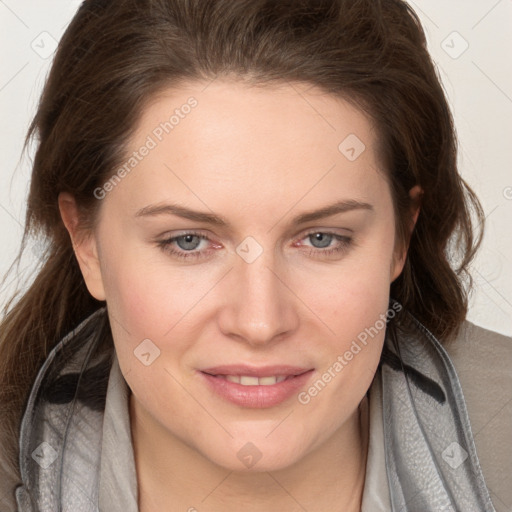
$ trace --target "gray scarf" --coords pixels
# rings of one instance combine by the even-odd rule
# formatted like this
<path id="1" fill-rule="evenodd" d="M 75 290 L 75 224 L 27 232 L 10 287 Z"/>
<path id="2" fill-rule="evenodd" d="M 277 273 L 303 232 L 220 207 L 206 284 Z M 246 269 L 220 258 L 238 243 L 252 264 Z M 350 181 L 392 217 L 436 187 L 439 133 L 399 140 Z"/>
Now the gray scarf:
<path id="1" fill-rule="evenodd" d="M 389 319 L 379 370 L 374 378 L 381 379 L 386 470 L 393 512 L 495 512 L 480 469 L 465 403 L 459 381 L 449 356 L 438 340 L 410 314 L 402 310 L 394 319 Z M 110 369 L 114 350 L 106 310 L 102 308 L 91 315 L 56 345 L 39 371 L 30 394 L 22 422 L 20 440 L 20 465 L 22 484 L 15 490 L 19 512 L 51 512 L 71 510 L 75 512 L 98 512 L 98 507 L 103 415 Z"/>

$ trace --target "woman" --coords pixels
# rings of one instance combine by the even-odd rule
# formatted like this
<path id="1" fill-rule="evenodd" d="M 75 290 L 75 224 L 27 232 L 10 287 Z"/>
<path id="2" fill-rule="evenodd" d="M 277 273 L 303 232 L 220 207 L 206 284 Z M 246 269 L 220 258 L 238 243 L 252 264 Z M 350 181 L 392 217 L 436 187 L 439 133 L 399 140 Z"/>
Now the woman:
<path id="1" fill-rule="evenodd" d="M 281 1 L 127 0 L 116 2 L 86 0 L 62 39 L 28 138 L 39 137 L 28 204 L 26 235 L 42 232 L 50 243 L 43 267 L 29 290 L 3 319 L 0 347 L 2 422 L 2 510 L 211 511 L 327 510 L 370 511 L 498 510 L 509 497 L 492 491 L 503 483 L 497 465 L 476 445 L 469 420 L 488 410 L 490 386 L 483 390 L 473 377 L 461 384 L 453 364 L 465 375 L 484 336 L 498 355 L 494 368 L 502 390 L 509 384 L 510 341 L 464 322 L 468 300 L 463 278 L 481 238 L 473 236 L 471 211 L 483 222 L 480 204 L 456 171 L 456 144 L 449 110 L 414 13 L 402 1 Z M 512 422 L 500 419 L 501 442 L 505 444 Z"/>

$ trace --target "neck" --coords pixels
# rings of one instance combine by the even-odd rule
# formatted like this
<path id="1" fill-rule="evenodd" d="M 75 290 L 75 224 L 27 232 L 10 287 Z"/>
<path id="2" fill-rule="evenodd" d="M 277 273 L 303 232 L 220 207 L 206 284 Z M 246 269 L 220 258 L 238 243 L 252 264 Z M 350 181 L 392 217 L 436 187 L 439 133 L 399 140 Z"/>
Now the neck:
<path id="1" fill-rule="evenodd" d="M 368 441 L 368 406 L 366 396 L 352 417 L 325 443 L 290 467 L 274 471 L 234 472 L 216 465 L 167 431 L 152 425 L 147 415 L 135 402 L 134 396 L 130 395 L 130 406 L 132 435 L 138 482 L 139 508 L 140 512 L 199 512 L 203 510 L 262 512 L 289 510 L 305 510 L 312 512 L 328 510 L 350 512 L 360 512 L 365 475 Z"/>

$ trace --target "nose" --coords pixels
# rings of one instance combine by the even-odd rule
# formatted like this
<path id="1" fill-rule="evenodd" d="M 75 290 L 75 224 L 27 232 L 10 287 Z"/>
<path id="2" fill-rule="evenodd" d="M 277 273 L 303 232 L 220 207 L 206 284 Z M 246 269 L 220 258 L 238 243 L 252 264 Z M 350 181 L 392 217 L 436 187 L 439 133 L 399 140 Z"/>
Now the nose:
<path id="1" fill-rule="evenodd" d="M 255 261 L 249 263 L 238 257 L 226 283 L 225 299 L 224 306 L 219 315 L 219 326 L 224 335 L 229 336 L 253 346 L 264 346 L 288 336 L 297 329 L 299 318 L 297 310 L 297 298 L 286 282 L 286 273 L 281 265 L 277 265 L 274 257 L 268 251 L 264 251 Z"/>

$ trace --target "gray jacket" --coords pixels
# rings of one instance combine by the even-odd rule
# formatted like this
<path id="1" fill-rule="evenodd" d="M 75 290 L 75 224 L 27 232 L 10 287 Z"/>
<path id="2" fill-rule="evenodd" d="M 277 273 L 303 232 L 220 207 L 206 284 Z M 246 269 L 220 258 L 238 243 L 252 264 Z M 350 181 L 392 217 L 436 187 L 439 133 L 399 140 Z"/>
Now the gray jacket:
<path id="1" fill-rule="evenodd" d="M 466 322 L 456 340 L 444 349 L 424 328 L 411 317 L 404 322 L 409 327 L 399 330 L 394 342 L 387 336 L 381 365 L 369 390 L 366 403 L 370 421 L 370 438 L 362 512 L 451 510 L 501 512 L 512 511 L 512 339 L 482 329 Z M 67 511 L 137 512 L 137 479 L 131 440 L 128 401 L 130 390 L 122 376 L 112 344 L 108 343 L 106 314 L 103 308 L 87 319 L 54 348 L 37 376 L 25 412 L 20 439 L 21 483 L 15 474 L 3 471 L 0 456 L 0 511 L 44 512 Z M 413 452 L 422 457 L 422 469 L 433 471 L 425 482 L 410 469 L 417 463 L 406 455 Z M 418 364 L 415 344 L 424 351 L 424 359 L 433 366 Z M 445 426 L 441 420 L 428 425 L 428 418 L 433 415 L 449 418 Z M 417 422 L 416 438 L 412 444 L 407 440 L 416 427 L 410 422 Z M 408 398 L 405 389 L 416 388 Z M 407 433 L 399 426 L 408 422 Z M 464 393 L 458 393 L 459 380 Z M 451 373 L 453 362 L 457 372 Z"/>

